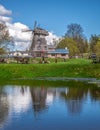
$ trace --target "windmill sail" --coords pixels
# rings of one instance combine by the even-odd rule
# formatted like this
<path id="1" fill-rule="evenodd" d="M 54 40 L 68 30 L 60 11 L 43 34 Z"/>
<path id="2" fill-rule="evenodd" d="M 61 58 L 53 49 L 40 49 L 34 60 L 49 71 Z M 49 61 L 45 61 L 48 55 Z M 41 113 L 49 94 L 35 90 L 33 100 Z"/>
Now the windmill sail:
<path id="1" fill-rule="evenodd" d="M 35 46 L 35 40 L 34 31 L 37 25 L 37 21 L 35 21 L 34 25 L 34 29 L 32 31 L 32 40 L 30 48 L 30 51 L 32 51 Z"/>
<path id="2" fill-rule="evenodd" d="M 32 35 L 32 39 L 30 49 L 30 51 L 33 51 L 33 49 L 35 46 L 35 37 L 33 32 Z"/>

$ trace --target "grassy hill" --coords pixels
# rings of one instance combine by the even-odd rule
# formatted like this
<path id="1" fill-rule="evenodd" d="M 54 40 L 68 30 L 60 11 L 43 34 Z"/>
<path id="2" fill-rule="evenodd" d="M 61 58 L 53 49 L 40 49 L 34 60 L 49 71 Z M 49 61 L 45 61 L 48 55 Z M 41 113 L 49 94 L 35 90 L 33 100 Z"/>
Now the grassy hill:
<path id="1" fill-rule="evenodd" d="M 100 64 L 92 64 L 90 60 L 84 59 L 69 59 L 65 62 L 62 62 L 46 64 L 0 64 L 0 79 L 4 79 L 21 78 L 26 78 L 43 77 L 80 77 L 84 78 L 82 77 L 89 78 L 96 78 L 100 79 Z"/>

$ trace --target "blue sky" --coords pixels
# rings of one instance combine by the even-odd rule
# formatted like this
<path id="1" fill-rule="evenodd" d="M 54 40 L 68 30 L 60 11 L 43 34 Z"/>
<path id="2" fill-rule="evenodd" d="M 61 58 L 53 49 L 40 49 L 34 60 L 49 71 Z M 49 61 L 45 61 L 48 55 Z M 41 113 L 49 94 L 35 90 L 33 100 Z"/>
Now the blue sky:
<path id="1" fill-rule="evenodd" d="M 31 28 L 33 28 L 34 23 L 35 19 L 37 21 L 39 26 L 44 28 L 48 30 L 49 31 L 53 31 L 56 35 L 61 36 L 62 36 L 66 33 L 67 29 L 67 25 L 71 24 L 72 23 L 77 23 L 81 25 L 84 31 L 85 36 L 88 38 L 90 38 L 91 34 L 100 34 L 100 0 L 0 0 L 0 4 L 2 5 L 9 10 L 13 11 L 12 12 L 13 23 L 14 22 L 18 22 L 18 21 L 30 27 Z"/>

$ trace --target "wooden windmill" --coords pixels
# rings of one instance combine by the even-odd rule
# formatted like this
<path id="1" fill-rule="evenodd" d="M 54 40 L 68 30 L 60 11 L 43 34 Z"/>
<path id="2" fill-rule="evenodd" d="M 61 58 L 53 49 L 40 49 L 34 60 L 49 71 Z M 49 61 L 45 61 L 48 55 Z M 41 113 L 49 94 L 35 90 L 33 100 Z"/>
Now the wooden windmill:
<path id="1" fill-rule="evenodd" d="M 48 47 L 45 37 L 49 35 L 49 33 L 45 30 L 41 28 L 37 27 L 37 22 L 35 21 L 34 25 L 34 29 L 32 30 L 23 30 L 23 32 L 33 31 L 32 32 L 32 41 L 29 51 L 30 49 L 31 54 L 35 57 L 41 57 L 41 56 L 46 54 L 48 50 Z"/>

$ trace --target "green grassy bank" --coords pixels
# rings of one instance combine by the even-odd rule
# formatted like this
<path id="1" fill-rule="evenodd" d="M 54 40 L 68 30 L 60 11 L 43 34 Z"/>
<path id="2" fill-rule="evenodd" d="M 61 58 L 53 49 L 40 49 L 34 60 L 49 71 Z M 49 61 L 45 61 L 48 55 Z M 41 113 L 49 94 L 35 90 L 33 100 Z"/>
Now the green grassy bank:
<path id="1" fill-rule="evenodd" d="M 90 60 L 82 59 L 70 59 L 65 62 L 52 63 L 48 64 L 0 64 L 0 79 L 4 79 L 21 78 L 26 78 L 43 77 L 80 77 L 84 78 L 82 77 L 89 78 L 96 78 L 100 79 L 100 64 L 92 64 Z"/>

